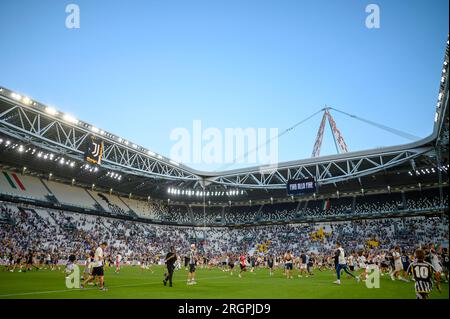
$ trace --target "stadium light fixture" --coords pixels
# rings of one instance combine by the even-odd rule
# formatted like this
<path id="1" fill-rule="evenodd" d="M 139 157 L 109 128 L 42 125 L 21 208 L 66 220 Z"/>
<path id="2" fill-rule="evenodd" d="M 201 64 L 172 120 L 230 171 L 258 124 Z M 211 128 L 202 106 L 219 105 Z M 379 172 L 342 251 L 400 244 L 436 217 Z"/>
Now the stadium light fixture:
<path id="1" fill-rule="evenodd" d="M 19 152 L 23 152 L 24 150 L 23 146 L 21 144 L 18 149 Z"/>
<path id="2" fill-rule="evenodd" d="M 16 100 L 20 101 L 22 98 L 22 96 L 14 92 L 12 94 L 11 92 L 11 97 Z"/>
<path id="3" fill-rule="evenodd" d="M 93 126 L 91 127 L 91 131 L 95 133 L 99 133 L 99 131 L 100 131 L 97 127 Z"/>
<path id="4" fill-rule="evenodd" d="M 26 97 L 23 97 L 22 101 L 23 103 L 28 105 L 32 103 L 31 99 L 25 96 Z"/>
<path id="5" fill-rule="evenodd" d="M 78 124 L 79 122 L 76 118 L 71 115 L 67 114 L 64 114 L 63 119 L 64 120 L 67 122 L 71 123 L 72 124 Z"/>

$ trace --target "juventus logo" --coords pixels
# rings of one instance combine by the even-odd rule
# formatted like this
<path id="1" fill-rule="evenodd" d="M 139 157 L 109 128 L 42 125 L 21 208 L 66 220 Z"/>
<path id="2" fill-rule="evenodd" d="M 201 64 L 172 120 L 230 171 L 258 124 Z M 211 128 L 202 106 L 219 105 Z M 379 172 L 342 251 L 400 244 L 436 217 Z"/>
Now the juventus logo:
<path id="1" fill-rule="evenodd" d="M 101 164 L 103 148 L 103 141 L 99 141 L 101 142 L 95 140 L 95 137 L 92 137 L 90 143 L 87 154 L 86 155 L 86 160 L 92 163 L 97 164 Z"/>
<path id="2" fill-rule="evenodd" d="M 101 148 L 99 144 L 95 142 L 93 142 L 94 150 L 93 149 L 92 154 L 94 157 L 98 157 L 100 153 L 100 150 Z"/>

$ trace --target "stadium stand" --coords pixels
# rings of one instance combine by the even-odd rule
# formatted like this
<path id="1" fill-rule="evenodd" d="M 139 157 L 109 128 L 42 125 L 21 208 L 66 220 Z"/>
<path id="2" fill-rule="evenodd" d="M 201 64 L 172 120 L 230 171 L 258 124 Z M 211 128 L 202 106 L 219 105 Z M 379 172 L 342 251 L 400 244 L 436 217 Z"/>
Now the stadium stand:
<path id="1" fill-rule="evenodd" d="M 48 188 L 55 196 L 60 203 L 71 205 L 78 207 L 84 207 L 92 209 L 99 209 L 99 205 L 89 194 L 85 189 L 79 187 L 51 181 L 43 181 Z"/>
<path id="2" fill-rule="evenodd" d="M 158 211 L 160 218 L 160 220 L 169 222 L 182 223 L 192 223 L 192 216 L 189 214 L 187 205 L 169 205 L 168 210 L 166 211 Z"/>
<path id="3" fill-rule="evenodd" d="M 205 207 L 205 211 L 202 206 L 191 206 L 192 220 L 195 224 L 205 224 L 203 223 L 210 224 L 223 221 L 222 220 L 222 211 L 223 209 L 219 207 Z"/>
<path id="4" fill-rule="evenodd" d="M 372 249 L 388 249 L 400 244 L 404 249 L 411 250 L 418 245 L 436 241 L 448 244 L 449 237 L 448 228 L 448 216 L 428 217 L 420 216 L 414 217 L 318 223 L 305 223 L 247 227 L 241 228 L 207 227 L 200 232 L 191 227 L 150 224 L 55 210 L 5 203 L 0 203 L 0 216 L 6 221 L 0 229 L 0 238 L 2 242 L 0 256 L 6 256 L 11 249 L 17 252 L 23 252 L 31 248 L 38 253 L 58 253 L 62 262 L 70 254 L 75 253 L 80 259 L 84 258 L 85 251 L 94 243 L 106 240 L 111 244 L 111 254 L 121 253 L 129 260 L 139 260 L 142 254 L 149 252 L 155 254 L 162 252 L 169 243 L 175 245 L 180 252 L 184 252 L 193 240 L 197 241 L 202 252 L 211 255 L 218 255 L 229 252 L 238 252 L 242 249 L 252 250 L 257 244 L 270 240 L 269 251 L 279 254 L 288 249 L 313 252 L 321 254 L 328 254 L 338 240 L 344 243 L 349 252 L 368 248 L 368 241 L 377 243 Z"/>
<path id="5" fill-rule="evenodd" d="M 7 194 L 24 198 L 32 198 L 44 201 L 48 199 L 49 192 L 42 183 L 40 179 L 32 176 L 24 175 L 15 173 L 8 171 L 1 171 L 0 176 L 0 193 Z"/>
<path id="6" fill-rule="evenodd" d="M 156 212 L 162 209 L 157 204 L 150 201 L 141 201 L 124 197 L 120 199 L 123 200 L 128 207 L 140 217 L 155 220 L 158 218 Z M 164 209 L 161 210 L 164 211 Z"/>
<path id="7" fill-rule="evenodd" d="M 392 213 L 417 212 L 448 208 L 448 187 L 444 187 L 443 205 L 440 205 L 439 189 L 409 190 L 404 192 L 358 195 L 347 197 L 260 204 L 255 204 L 251 206 L 227 205 L 207 205 L 204 213 L 203 206 L 197 205 L 172 204 L 168 205 L 161 201 L 138 200 L 85 189 L 53 181 L 42 180 L 36 177 L 4 171 L 0 175 L 0 194 L 8 195 L 17 198 L 28 198 L 31 203 L 35 200 L 44 203 L 57 203 L 65 205 L 65 210 L 73 207 L 86 209 L 104 214 L 119 215 L 125 218 L 139 218 L 162 222 L 192 225 L 227 225 L 298 221 L 308 218 L 332 218 L 371 217 L 376 217 L 381 214 Z"/>

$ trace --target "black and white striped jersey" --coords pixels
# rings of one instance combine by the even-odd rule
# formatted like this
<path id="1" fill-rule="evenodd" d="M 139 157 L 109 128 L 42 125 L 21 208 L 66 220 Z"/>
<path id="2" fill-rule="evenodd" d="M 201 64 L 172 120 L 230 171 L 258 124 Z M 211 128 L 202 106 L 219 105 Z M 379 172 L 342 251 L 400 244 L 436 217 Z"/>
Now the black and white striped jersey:
<path id="1" fill-rule="evenodd" d="M 426 262 L 414 262 L 410 264 L 408 269 L 408 273 L 412 273 L 414 277 L 415 281 L 415 288 L 416 292 L 421 293 L 428 293 L 432 290 L 433 282 L 433 274 L 435 271 L 434 267 L 430 263 Z"/>

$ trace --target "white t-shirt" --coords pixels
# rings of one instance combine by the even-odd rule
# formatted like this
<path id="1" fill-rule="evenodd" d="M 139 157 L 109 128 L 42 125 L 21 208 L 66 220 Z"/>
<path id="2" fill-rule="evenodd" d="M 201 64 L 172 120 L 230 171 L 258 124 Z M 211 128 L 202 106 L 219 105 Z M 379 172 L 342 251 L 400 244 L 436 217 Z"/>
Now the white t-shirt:
<path id="1" fill-rule="evenodd" d="M 402 265 L 401 259 L 400 257 L 400 253 L 396 251 L 394 251 L 392 255 L 394 259 L 394 264 Z"/>
<path id="2" fill-rule="evenodd" d="M 94 267 L 101 267 L 103 264 L 103 249 L 100 247 L 98 247 L 95 252 L 94 259 Z"/>
<path id="3" fill-rule="evenodd" d="M 353 266 L 354 265 L 353 262 L 354 258 L 351 254 L 348 258 L 348 262 L 349 266 Z"/>
<path id="4" fill-rule="evenodd" d="M 339 250 L 338 263 L 342 265 L 345 265 L 346 264 L 345 255 L 344 249 L 341 247 L 339 247 L 338 250 Z"/>
<path id="5" fill-rule="evenodd" d="M 359 267 L 361 268 L 365 268 L 366 266 L 366 260 L 365 256 L 360 256 L 359 259 Z"/>

